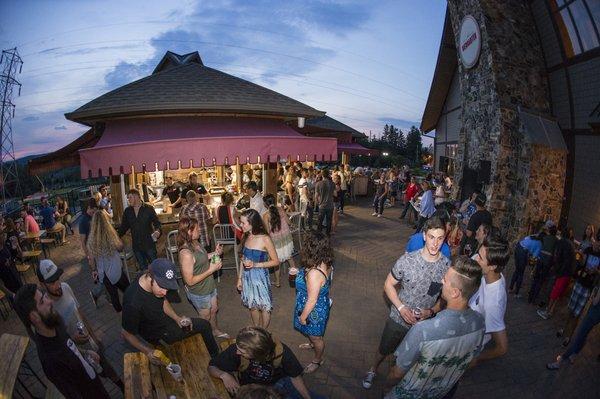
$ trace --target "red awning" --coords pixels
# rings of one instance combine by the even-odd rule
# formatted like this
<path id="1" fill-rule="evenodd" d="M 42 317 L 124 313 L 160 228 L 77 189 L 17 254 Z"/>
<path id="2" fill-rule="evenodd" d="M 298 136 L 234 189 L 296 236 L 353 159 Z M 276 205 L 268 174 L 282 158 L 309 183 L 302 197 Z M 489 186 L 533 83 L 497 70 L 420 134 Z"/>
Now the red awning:
<path id="1" fill-rule="evenodd" d="M 149 171 L 199 167 L 206 165 L 231 165 L 238 163 L 256 163 L 275 162 L 279 159 L 286 159 L 306 161 L 330 161 L 337 160 L 337 141 L 333 138 L 310 138 L 298 133 L 277 119 L 267 119 L 235 117 L 159 117 L 153 118 L 108 121 L 101 137 L 95 147 L 80 150 L 82 178 L 130 173 L 132 167 L 137 171 L 145 170 Z"/>
<path id="2" fill-rule="evenodd" d="M 367 148 L 357 143 L 338 143 L 337 148 L 338 152 L 342 153 L 341 152 L 349 154 L 355 154 L 366 155 L 370 156 L 379 154 L 379 150 Z"/>

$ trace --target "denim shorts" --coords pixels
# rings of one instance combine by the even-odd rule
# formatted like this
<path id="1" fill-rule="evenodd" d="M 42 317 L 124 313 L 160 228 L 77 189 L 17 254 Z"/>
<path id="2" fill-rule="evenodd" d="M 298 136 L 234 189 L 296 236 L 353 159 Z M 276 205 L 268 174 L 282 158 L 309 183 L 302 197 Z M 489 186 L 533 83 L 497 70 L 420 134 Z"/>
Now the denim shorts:
<path id="1" fill-rule="evenodd" d="M 212 298 L 217 297 L 217 289 L 214 289 L 212 292 L 206 295 L 197 295 L 187 290 L 187 296 L 192 304 L 197 310 L 202 309 L 211 309 L 211 302 Z"/>

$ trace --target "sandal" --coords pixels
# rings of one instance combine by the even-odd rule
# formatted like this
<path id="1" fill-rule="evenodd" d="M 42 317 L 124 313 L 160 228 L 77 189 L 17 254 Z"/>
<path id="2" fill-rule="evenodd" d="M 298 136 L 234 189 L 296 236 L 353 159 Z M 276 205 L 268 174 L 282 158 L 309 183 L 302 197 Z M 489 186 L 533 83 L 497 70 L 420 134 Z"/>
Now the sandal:
<path id="1" fill-rule="evenodd" d="M 303 373 L 304 374 L 309 374 L 314 372 L 324 363 L 324 359 L 320 360 L 322 361 L 312 361 L 304 368 Z"/>
<path id="2" fill-rule="evenodd" d="M 222 332 L 220 334 L 216 335 L 213 332 L 213 334 L 215 338 L 230 339 L 230 337 L 228 333 Z"/>
<path id="3" fill-rule="evenodd" d="M 311 343 L 303 343 L 299 345 L 299 349 L 313 349 L 314 347 L 315 346 Z"/>

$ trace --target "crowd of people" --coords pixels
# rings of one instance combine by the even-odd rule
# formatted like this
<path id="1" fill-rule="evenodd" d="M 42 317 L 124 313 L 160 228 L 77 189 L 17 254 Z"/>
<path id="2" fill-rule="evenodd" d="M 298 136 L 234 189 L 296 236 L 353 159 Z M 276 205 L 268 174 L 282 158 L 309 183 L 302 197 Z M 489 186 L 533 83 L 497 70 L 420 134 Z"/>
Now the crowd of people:
<path id="1" fill-rule="evenodd" d="M 509 347 L 505 316 L 509 292 L 519 298 L 524 279 L 531 275 L 528 303 L 544 302 L 537 313 L 545 320 L 559 313 L 560 299 L 571 290 L 565 327 L 556 333 L 564 339 L 565 350 L 546 366 L 553 371 L 568 361 L 572 363 L 599 319 L 598 275 L 600 254 L 600 237 L 590 224 L 578 242 L 572 230 L 549 220 L 537 231 L 511 245 L 500 229 L 493 225 L 493 215 L 486 209 L 487 197 L 478 191 L 462 203 L 454 203 L 448 197 L 453 182 L 442 173 L 419 179 L 406 167 L 380 170 L 340 168 L 319 170 L 296 164 L 281 166 L 279 185 L 281 200 L 270 194 L 263 197 L 255 173 L 244 177 L 248 209 L 238 210 L 230 193 L 224 193 L 212 215 L 202 198 L 207 193 L 193 172 L 185 191 L 175 190 L 168 176 L 165 193 L 180 211 L 176 263 L 158 256 L 157 241 L 163 233 L 154 209 L 142 201 L 143 194 L 133 188 L 127 195 L 129 205 L 123 212 L 119 228 L 113 227 L 110 200 L 106 191 L 89 201 L 79 220 L 79 234 L 84 266 L 99 285 L 89 293 L 95 305 L 104 292 L 121 321 L 123 339 L 155 364 L 163 362 L 154 347 L 175 342 L 200 333 L 211 357 L 207 373 L 222 380 L 225 387 L 236 398 L 320 398 L 306 386 L 303 376 L 317 371 L 324 361 L 326 331 L 333 300 L 330 296 L 335 259 L 331 239 L 356 175 L 367 175 L 372 183 L 374 217 L 382 217 L 385 207 L 402 207 L 401 220 L 412 211 L 415 230 L 382 285 L 390 307 L 372 363 L 361 382 L 366 390 L 373 386 L 382 362 L 391 354 L 396 359 L 384 382 L 385 398 L 452 398 L 465 371 L 479 363 L 503 356 Z M 13 268 L 19 250 L 12 220 L 3 223 L 0 240 L 6 243 L 0 254 L 1 277 L 30 336 L 34 339 L 44 373 L 66 398 L 109 397 L 98 376 L 107 377 L 122 390 L 124 384 L 106 359 L 103 343 L 95 335 L 70 286 L 59 278 L 64 271 L 49 259 L 43 259 L 35 270 L 41 285 L 22 284 Z M 210 226 L 219 223 L 227 224 L 240 245 L 240 265 L 236 281 L 242 304 L 249 312 L 250 326 L 241 329 L 222 351 L 217 341 L 232 339 L 218 324 L 219 302 L 217 276 L 223 266 L 224 248 L 211 241 Z M 302 366 L 293 351 L 270 328 L 273 303 L 271 273 L 276 287 L 281 287 L 280 269 L 287 261 L 290 281 L 295 288 L 296 299 L 293 309 L 293 328 L 307 339 L 297 348 L 311 351 L 313 359 Z M 64 243 L 67 228 L 61 206 L 51 207 L 44 201 L 44 226 L 52 226 Z M 128 233 L 140 273 L 130 281 L 121 261 L 122 237 Z M 295 251 L 288 213 L 298 211 L 301 215 L 303 234 L 299 261 L 294 259 Z M 181 287 L 197 315 L 182 315 L 171 305 L 173 296 Z M 512 256 L 516 265 L 508 287 L 504 272 Z M 35 230 L 34 221 L 26 210 L 22 225 Z"/>

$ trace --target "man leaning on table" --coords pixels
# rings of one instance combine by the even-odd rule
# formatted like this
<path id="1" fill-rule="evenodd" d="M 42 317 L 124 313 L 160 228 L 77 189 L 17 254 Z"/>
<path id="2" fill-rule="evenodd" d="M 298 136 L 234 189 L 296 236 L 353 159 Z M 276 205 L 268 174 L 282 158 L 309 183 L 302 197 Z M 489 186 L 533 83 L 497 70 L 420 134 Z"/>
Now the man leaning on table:
<path id="1" fill-rule="evenodd" d="M 160 364 L 160 359 L 153 354 L 154 349 L 152 345 L 158 345 L 163 341 L 169 345 L 200 332 L 211 357 L 217 356 L 219 348 L 213 336 L 211 327 L 209 322 L 200 318 L 191 318 L 192 327 L 191 331 L 185 332 L 182 327 L 182 321 L 187 318 L 176 313 L 166 296 L 169 290 L 178 290 L 178 285 L 175 273 L 175 265 L 167 259 L 160 258 L 153 261 L 145 272 L 129 286 L 123 297 L 122 336 L 127 342 L 146 355 L 153 364 Z"/>

